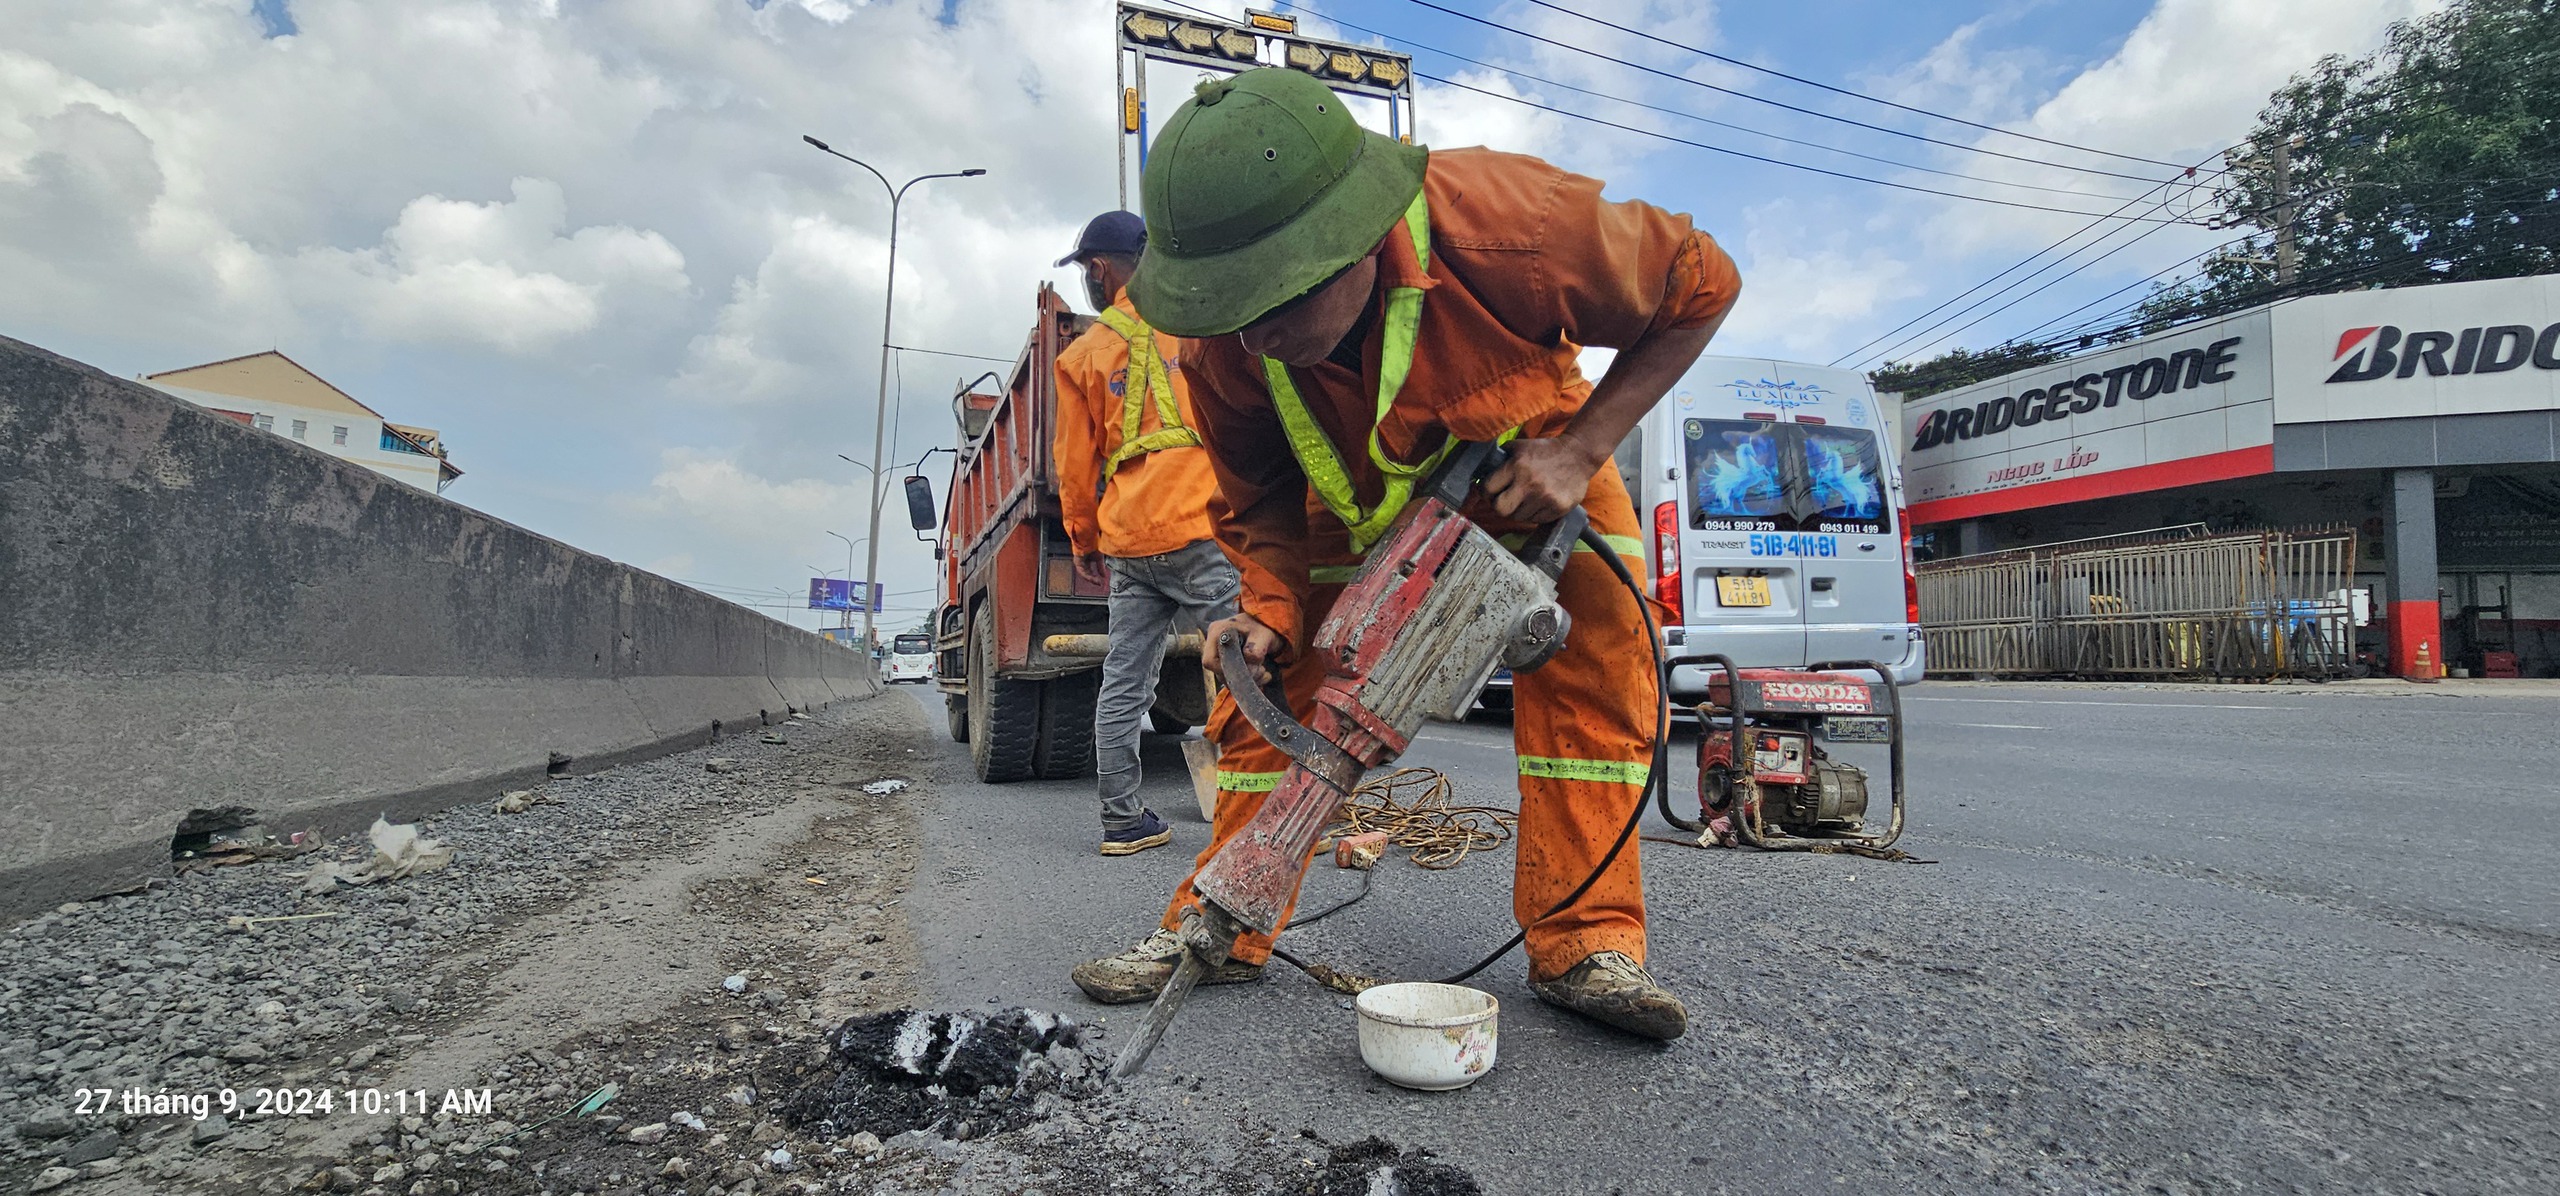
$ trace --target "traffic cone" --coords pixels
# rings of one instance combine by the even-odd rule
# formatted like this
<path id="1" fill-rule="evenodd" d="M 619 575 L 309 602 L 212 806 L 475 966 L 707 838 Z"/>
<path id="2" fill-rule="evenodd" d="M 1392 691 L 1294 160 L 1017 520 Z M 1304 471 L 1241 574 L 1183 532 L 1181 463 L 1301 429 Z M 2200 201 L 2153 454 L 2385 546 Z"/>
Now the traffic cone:
<path id="1" fill-rule="evenodd" d="M 2431 651 L 2431 641 L 2422 639 L 2417 647 L 2414 663 L 2412 680 L 2434 682 L 2440 678 L 2440 671 L 2433 661 Z"/>

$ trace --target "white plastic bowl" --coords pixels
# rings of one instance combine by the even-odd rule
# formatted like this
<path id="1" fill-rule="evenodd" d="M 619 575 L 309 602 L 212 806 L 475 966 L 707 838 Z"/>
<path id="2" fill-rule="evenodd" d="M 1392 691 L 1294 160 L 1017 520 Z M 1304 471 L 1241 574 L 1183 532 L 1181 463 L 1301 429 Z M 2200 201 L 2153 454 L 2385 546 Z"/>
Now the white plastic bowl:
<path id="1" fill-rule="evenodd" d="M 1430 1091 L 1454 1090 L 1472 1084 L 1496 1064 L 1499 1001 L 1489 993 L 1457 985 L 1415 982 L 1379 985 L 1363 992 L 1355 999 L 1360 1049 L 1365 1064 L 1382 1078 L 1402 1087 Z"/>

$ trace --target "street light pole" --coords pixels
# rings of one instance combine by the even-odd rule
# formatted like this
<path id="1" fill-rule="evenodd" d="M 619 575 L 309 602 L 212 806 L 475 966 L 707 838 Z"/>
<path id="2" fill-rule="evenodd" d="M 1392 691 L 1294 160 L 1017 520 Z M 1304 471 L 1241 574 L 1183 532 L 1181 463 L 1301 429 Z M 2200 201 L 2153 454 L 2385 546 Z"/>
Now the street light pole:
<path id="1" fill-rule="evenodd" d="M 868 532 L 869 549 L 864 580 L 862 639 L 867 647 L 874 635 L 873 598 L 879 584 L 877 577 L 878 535 L 882 499 L 880 469 L 885 456 L 886 414 L 890 399 L 887 388 L 889 381 L 898 218 L 905 190 L 928 179 L 974 177 L 987 173 L 981 168 L 921 175 L 894 186 L 879 171 L 864 162 L 837 151 L 813 136 L 804 135 L 803 140 L 821 151 L 863 168 L 881 183 L 891 200 L 888 245 L 888 266 L 884 292 L 883 325 L 875 417 L 874 451 L 871 468 Z"/>
<path id="2" fill-rule="evenodd" d="M 855 540 L 850 540 L 840 534 L 830 530 L 825 533 L 847 543 L 848 552 L 846 572 L 850 586 L 852 574 Z M 840 622 L 840 626 L 851 627 L 851 612 L 849 608 Z M 867 610 L 869 603 L 869 596 L 866 592 L 863 602 Z M 866 625 L 866 638 L 868 630 Z"/>

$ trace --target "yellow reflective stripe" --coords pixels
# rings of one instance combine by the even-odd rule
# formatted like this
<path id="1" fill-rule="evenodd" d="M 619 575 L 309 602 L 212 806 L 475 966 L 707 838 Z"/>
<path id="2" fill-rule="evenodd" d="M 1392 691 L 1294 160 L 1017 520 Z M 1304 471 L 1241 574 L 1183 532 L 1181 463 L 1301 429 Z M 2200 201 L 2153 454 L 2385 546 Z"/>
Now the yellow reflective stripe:
<path id="1" fill-rule="evenodd" d="M 1216 786 L 1220 791 L 1241 792 L 1272 792 L 1286 774 L 1282 772 L 1245 772 L 1221 770 L 1216 773 Z"/>
<path id="2" fill-rule="evenodd" d="M 1456 443 L 1450 439 L 1422 463 L 1406 467 L 1387 458 L 1376 430 L 1410 373 L 1422 306 L 1421 288 L 1390 287 L 1382 337 L 1381 375 L 1368 451 L 1386 479 L 1378 506 L 1363 512 L 1358 505 L 1355 487 L 1337 449 L 1308 411 L 1284 364 L 1267 357 L 1262 359 L 1264 374 L 1293 452 L 1313 488 L 1329 510 L 1347 526 L 1354 551 L 1363 551 L 1380 537 L 1411 496 L 1414 478 L 1438 465 Z M 1428 266 L 1428 209 L 1419 190 L 1404 213 L 1421 265 Z"/>
<path id="3" fill-rule="evenodd" d="M 1522 756 L 1518 757 L 1519 773 L 1523 777 L 1635 785 L 1644 785 L 1649 773 L 1649 765 L 1644 762 L 1632 762 Z"/>
<path id="4" fill-rule="evenodd" d="M 1644 549 L 1643 541 L 1637 537 L 1601 533 L 1601 538 L 1618 554 L 1642 562 Z M 1513 533 L 1498 537 L 1498 541 L 1505 547 L 1516 551 L 1526 544 L 1526 535 L 1522 533 Z M 1572 551 L 1579 553 L 1588 553 L 1593 551 L 1587 544 L 1577 540 Z"/>
<path id="5" fill-rule="evenodd" d="M 1128 364 L 1124 384 L 1120 445 L 1106 460 L 1103 474 L 1107 481 L 1126 460 L 1164 449 L 1201 445 L 1197 432 L 1183 424 L 1170 381 L 1170 375 L 1161 358 L 1153 330 L 1142 321 L 1114 308 L 1104 309 L 1099 322 L 1129 343 Z M 1152 398 L 1158 414 L 1160 430 L 1140 435 L 1143 395 Z"/>

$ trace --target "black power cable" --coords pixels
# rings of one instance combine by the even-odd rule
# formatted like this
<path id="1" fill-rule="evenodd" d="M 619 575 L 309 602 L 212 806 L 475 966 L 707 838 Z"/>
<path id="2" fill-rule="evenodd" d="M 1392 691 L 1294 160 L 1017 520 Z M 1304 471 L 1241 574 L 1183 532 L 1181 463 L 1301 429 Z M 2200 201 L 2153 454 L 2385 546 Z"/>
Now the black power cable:
<path id="1" fill-rule="evenodd" d="M 1614 548 L 1599 533 L 1586 527 L 1579 537 L 1626 587 L 1636 602 L 1646 634 L 1646 643 L 1654 654 L 1657 685 L 1656 724 L 1646 782 L 1639 787 L 1629 815 L 1611 848 L 1574 891 L 1539 917 L 1538 921 L 1556 916 L 1578 903 L 1607 871 L 1633 837 L 1655 787 L 1667 785 L 1669 711 L 1667 681 L 1662 664 L 1660 637 L 1645 593 Z M 1458 985 L 1499 960 L 1525 941 L 1525 925 L 1499 948 L 1467 968 L 1439 982 Z"/>

